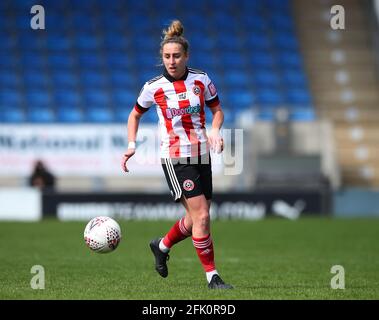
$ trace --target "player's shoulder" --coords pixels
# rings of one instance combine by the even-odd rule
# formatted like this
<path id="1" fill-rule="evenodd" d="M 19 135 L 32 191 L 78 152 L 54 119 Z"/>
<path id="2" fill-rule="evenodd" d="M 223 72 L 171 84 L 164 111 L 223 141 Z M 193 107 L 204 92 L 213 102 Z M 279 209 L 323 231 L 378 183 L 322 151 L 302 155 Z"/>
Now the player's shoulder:
<path id="1" fill-rule="evenodd" d="M 164 77 L 163 74 L 161 74 L 151 79 L 146 82 L 147 85 L 151 85 L 157 82 L 163 78 Z"/>
<path id="2" fill-rule="evenodd" d="M 204 71 L 199 69 L 188 67 L 188 69 L 189 73 L 193 74 L 202 75 L 206 75 L 208 74 Z"/>

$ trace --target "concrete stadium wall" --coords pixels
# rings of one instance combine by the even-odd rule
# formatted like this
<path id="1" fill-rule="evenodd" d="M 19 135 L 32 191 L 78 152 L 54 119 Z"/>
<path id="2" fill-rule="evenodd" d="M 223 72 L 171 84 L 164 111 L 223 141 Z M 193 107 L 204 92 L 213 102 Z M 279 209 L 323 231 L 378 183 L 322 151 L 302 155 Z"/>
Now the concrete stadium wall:
<path id="1" fill-rule="evenodd" d="M 351 188 L 343 190 L 334 193 L 333 200 L 333 212 L 335 217 L 379 217 L 379 190 L 358 189 L 354 188 Z"/>

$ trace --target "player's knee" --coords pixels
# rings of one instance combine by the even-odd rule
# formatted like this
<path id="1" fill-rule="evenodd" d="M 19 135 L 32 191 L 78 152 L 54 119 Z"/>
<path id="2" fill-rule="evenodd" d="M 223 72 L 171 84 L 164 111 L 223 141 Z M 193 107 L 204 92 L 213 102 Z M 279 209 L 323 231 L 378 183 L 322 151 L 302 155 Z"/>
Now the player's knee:
<path id="1" fill-rule="evenodd" d="M 209 222 L 210 217 L 209 214 L 208 210 L 202 209 L 204 210 L 200 210 L 197 215 L 197 221 L 202 225 L 207 225 Z"/>

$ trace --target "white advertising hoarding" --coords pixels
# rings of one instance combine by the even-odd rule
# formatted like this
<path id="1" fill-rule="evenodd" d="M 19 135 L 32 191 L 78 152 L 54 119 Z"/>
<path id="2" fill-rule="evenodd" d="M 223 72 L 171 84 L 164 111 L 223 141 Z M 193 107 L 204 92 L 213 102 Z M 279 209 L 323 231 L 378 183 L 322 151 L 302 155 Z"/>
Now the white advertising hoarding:
<path id="1" fill-rule="evenodd" d="M 15 176 L 24 177 L 29 176 L 37 159 L 44 161 L 47 167 L 57 176 L 119 176 L 125 174 L 121 168 L 121 160 L 127 146 L 127 129 L 125 125 L 0 125 L 0 176 Z M 137 142 L 137 153 L 128 161 L 130 174 L 142 176 L 161 176 L 163 172 L 161 167 L 159 155 L 159 147 L 160 139 L 158 135 L 158 129 L 156 125 L 140 125 Z M 215 164 L 212 171 L 216 174 L 222 170 L 221 164 Z M 218 157 L 213 156 L 213 163 Z M 217 163 L 221 163 L 219 158 Z"/>
<path id="2" fill-rule="evenodd" d="M 0 220 L 17 221 L 39 221 L 42 217 L 42 198 L 40 190 L 33 188 L 0 188 L 0 202 L 1 206 L 0 215 Z"/>

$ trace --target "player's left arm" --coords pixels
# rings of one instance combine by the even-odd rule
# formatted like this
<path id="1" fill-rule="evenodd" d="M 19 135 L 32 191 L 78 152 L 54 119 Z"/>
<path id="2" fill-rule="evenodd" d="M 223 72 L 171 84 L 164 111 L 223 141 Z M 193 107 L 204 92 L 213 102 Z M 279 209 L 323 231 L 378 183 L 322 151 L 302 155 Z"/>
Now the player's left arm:
<path id="1" fill-rule="evenodd" d="M 224 143 L 220 130 L 224 121 L 224 113 L 219 103 L 218 105 L 211 108 L 210 109 L 212 113 L 213 117 L 212 122 L 212 128 L 208 136 L 209 142 L 212 150 L 218 153 L 222 152 L 224 147 Z"/>

